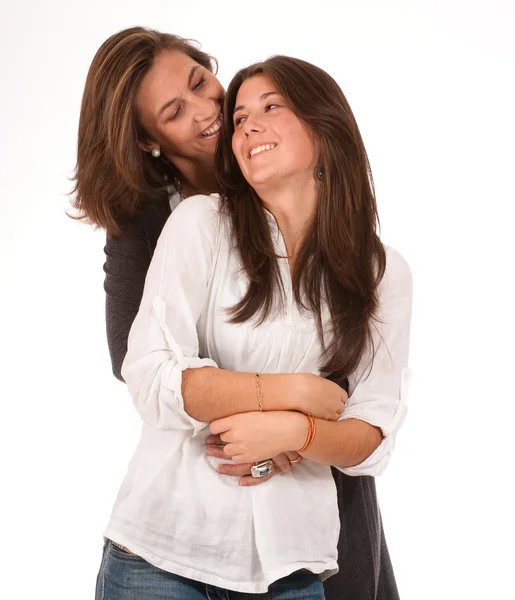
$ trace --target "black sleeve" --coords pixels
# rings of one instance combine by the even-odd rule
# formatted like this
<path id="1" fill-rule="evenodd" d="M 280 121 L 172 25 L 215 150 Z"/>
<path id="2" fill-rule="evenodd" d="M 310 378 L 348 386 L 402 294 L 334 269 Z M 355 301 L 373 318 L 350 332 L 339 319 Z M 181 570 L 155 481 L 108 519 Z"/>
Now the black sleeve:
<path id="1" fill-rule="evenodd" d="M 143 292 L 146 274 L 159 236 L 170 213 L 168 198 L 159 203 L 146 206 L 133 220 L 120 226 L 122 235 L 107 239 L 104 250 L 106 258 L 104 266 L 105 275 L 104 288 L 106 295 L 106 330 L 113 374 L 122 382 L 121 368 L 127 349 L 127 342 L 130 329 L 138 311 Z"/>
<path id="2" fill-rule="evenodd" d="M 151 259 L 147 244 L 137 227 L 132 223 L 122 227 L 122 234 L 115 238 L 108 238 L 104 250 L 106 257 L 104 266 L 105 276 L 104 287 L 106 295 L 106 331 L 113 372 L 116 377 L 122 381 L 121 368 L 127 349 L 127 341 L 130 328 L 137 313 L 142 296 L 145 278 Z"/>

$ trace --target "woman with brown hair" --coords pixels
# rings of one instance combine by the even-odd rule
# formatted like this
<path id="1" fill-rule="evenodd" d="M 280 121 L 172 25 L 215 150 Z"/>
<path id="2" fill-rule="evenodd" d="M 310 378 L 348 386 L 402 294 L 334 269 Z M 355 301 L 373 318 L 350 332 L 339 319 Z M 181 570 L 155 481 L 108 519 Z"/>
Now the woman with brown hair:
<path id="1" fill-rule="evenodd" d="M 77 205 L 85 218 L 108 231 L 106 273 L 108 337 L 115 374 L 120 377 L 120 366 L 125 354 L 128 331 L 140 303 L 145 276 L 159 234 L 171 210 L 185 196 L 217 189 L 213 165 L 213 153 L 220 126 L 220 110 L 223 90 L 212 73 L 209 57 L 179 38 L 134 27 L 112 37 L 99 50 L 88 75 L 81 115 L 77 177 Z M 209 367 L 198 369 L 193 365 L 182 372 L 182 400 L 188 416 L 182 424 L 187 430 L 192 423 L 255 410 L 257 384 L 265 411 L 276 409 L 297 410 L 330 420 L 336 419 L 342 408 L 342 391 L 337 385 L 313 374 L 261 374 L 258 379 L 253 372 L 241 373 Z M 333 469 L 337 486 L 342 528 L 340 543 L 340 573 L 327 581 L 326 597 L 395 598 L 397 594 L 381 527 L 373 478 L 365 476 L 351 477 Z M 118 546 L 107 542 L 98 583 L 104 593 L 117 574 L 125 583 L 136 560 L 139 571 L 144 563 L 162 583 L 168 574 L 120 548 L 125 540 L 120 538 Z M 153 431 L 167 423 L 167 412 L 148 403 L 136 404 Z M 250 465 L 235 463 L 220 467 L 221 473 L 243 476 L 241 483 L 260 483 L 272 477 L 273 473 L 261 479 L 249 476 Z M 298 453 L 287 451 L 275 460 L 281 469 L 289 471 L 288 457 L 298 466 Z M 197 481 L 198 493 L 212 493 L 210 485 Z M 208 452 L 218 458 L 228 454 L 215 445 Z M 167 483 L 167 476 L 153 482 L 159 488 Z M 346 472 L 360 473 L 351 467 Z M 222 482 L 225 476 L 217 473 Z"/>

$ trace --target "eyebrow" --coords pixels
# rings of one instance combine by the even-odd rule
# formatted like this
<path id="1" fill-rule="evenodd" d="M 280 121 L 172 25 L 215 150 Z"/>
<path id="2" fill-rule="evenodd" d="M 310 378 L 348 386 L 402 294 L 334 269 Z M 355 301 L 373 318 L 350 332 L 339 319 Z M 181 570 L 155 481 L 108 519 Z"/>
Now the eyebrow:
<path id="1" fill-rule="evenodd" d="M 280 95 L 279 92 L 273 91 L 272 92 L 268 92 L 263 94 L 260 96 L 260 100 L 263 100 L 267 98 L 272 95 Z M 233 110 L 233 116 L 237 111 L 242 110 L 244 109 L 244 105 L 240 105 Z"/>
<path id="2" fill-rule="evenodd" d="M 167 102 L 162 106 L 158 112 L 157 117 L 158 119 L 164 111 L 176 102 L 177 102 L 178 98 L 173 98 L 173 99 Z M 197 66 L 193 66 L 189 73 L 187 85 L 188 85 L 188 89 L 190 87 L 195 73 L 200 66 L 201 65 L 195 65 Z"/>

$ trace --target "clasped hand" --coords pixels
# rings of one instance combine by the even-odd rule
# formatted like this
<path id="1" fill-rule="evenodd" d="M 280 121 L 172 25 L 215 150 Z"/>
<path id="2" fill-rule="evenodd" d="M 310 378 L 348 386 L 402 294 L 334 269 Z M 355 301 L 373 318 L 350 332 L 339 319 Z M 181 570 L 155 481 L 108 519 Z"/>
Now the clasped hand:
<path id="1" fill-rule="evenodd" d="M 334 383 L 317 376 L 307 374 L 301 376 L 308 384 L 309 390 L 315 386 L 315 394 L 312 389 L 311 402 L 307 393 L 298 395 L 302 400 L 299 409 L 303 412 L 289 411 L 274 411 L 241 413 L 213 421 L 210 426 L 211 435 L 206 440 L 207 447 L 206 455 L 222 459 L 229 459 L 234 462 L 221 464 L 218 468 L 218 472 L 225 475 L 240 476 L 240 485 L 257 485 L 270 479 L 277 471 L 290 472 L 293 465 L 300 463 L 300 456 L 296 451 L 304 445 L 308 431 L 308 421 L 304 413 L 310 412 L 314 417 L 330 420 L 337 420 L 344 408 L 347 398 L 346 392 Z M 271 458 L 277 470 L 267 477 L 254 478 L 249 474 L 252 463 Z M 318 397 L 318 402 L 312 400 Z"/>
<path id="2" fill-rule="evenodd" d="M 268 412 L 256 412 L 242 413 L 214 421 L 210 424 L 210 430 L 212 434 L 220 436 L 220 440 L 224 443 L 224 454 L 237 463 L 251 463 L 266 459 L 288 451 L 293 451 L 303 446 L 308 428 L 308 423 L 305 416 L 295 412 L 279 411 L 272 411 Z"/>
<path id="3" fill-rule="evenodd" d="M 287 424 L 291 425 L 292 420 L 285 418 L 294 413 L 286 413 L 272 412 L 268 413 L 252 412 L 236 415 L 215 421 L 211 425 L 210 429 L 213 434 L 206 439 L 207 448 L 206 455 L 221 459 L 232 459 L 233 463 L 221 463 L 217 469 L 220 474 L 240 477 L 239 484 L 243 486 L 255 486 L 266 482 L 279 472 L 286 473 L 291 472 L 293 467 L 300 462 L 301 458 L 297 452 L 286 450 L 284 437 L 282 441 L 277 434 L 279 426 Z M 272 458 L 275 469 L 270 475 L 260 478 L 255 478 L 250 475 L 250 470 L 253 463 L 264 459 Z M 273 438 L 268 437 L 273 431 Z M 306 417 L 296 414 L 302 418 Z"/>

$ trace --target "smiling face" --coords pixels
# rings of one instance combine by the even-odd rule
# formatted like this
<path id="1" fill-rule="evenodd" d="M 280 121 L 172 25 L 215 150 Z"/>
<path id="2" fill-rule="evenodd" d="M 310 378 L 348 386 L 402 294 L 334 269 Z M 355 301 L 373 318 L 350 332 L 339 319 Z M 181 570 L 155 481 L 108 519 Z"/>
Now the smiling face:
<path id="1" fill-rule="evenodd" d="M 224 93 L 223 88 L 214 75 L 183 52 L 176 50 L 166 50 L 157 56 L 151 68 L 141 82 L 136 97 L 136 104 L 141 124 L 149 135 L 151 141 L 142 143 L 142 148 L 148 152 L 159 146 L 162 153 L 173 163 L 186 159 L 193 160 L 214 154 L 221 124 L 221 109 Z"/>
<path id="2" fill-rule="evenodd" d="M 317 162 L 317 150 L 313 137 L 307 127 L 293 112 L 271 79 L 267 75 L 260 74 L 247 79 L 238 90 L 233 116 L 234 132 L 232 139 L 232 149 L 244 177 L 253 188 L 276 183 L 294 177 L 298 180 L 303 177 L 312 179 L 314 168 Z"/>

